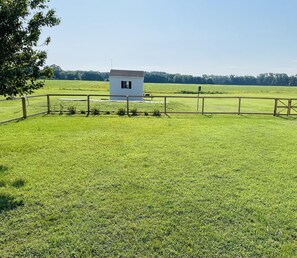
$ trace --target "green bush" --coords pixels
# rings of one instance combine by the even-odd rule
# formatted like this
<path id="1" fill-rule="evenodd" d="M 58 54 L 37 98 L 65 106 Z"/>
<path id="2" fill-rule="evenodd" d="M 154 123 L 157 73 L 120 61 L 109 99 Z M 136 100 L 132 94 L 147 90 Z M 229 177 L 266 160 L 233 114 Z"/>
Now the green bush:
<path id="1" fill-rule="evenodd" d="M 91 110 L 91 114 L 94 115 L 100 115 L 100 111 L 97 107 L 93 107 Z"/>
<path id="2" fill-rule="evenodd" d="M 60 103 L 59 115 L 62 115 L 63 113 L 64 106 L 61 104 Z"/>
<path id="3" fill-rule="evenodd" d="M 132 108 L 134 109 L 131 109 L 131 115 L 134 116 L 138 116 L 138 112 L 136 108 Z"/>
<path id="4" fill-rule="evenodd" d="M 123 108 L 119 108 L 117 112 L 117 115 L 122 116 L 124 116 L 126 114 L 126 110 Z"/>
<path id="5" fill-rule="evenodd" d="M 145 116 L 148 116 L 149 114 L 146 110 L 144 113 Z"/>
<path id="6" fill-rule="evenodd" d="M 153 116 L 159 116 L 157 117 L 161 116 L 161 112 L 159 110 L 155 109 L 153 112 Z"/>
<path id="7" fill-rule="evenodd" d="M 76 114 L 76 107 L 73 106 L 69 106 L 68 109 L 68 114 L 71 115 Z"/>

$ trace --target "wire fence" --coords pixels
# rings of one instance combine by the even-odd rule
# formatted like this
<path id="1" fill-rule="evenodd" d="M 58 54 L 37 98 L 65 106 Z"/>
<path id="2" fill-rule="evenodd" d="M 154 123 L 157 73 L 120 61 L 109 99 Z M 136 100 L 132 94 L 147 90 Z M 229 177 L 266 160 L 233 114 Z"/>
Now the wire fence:
<path id="1" fill-rule="evenodd" d="M 17 98 L 9 99 L 1 99 L 0 102 L 0 124 L 6 123 L 8 122 L 21 120 L 26 118 L 43 114 L 47 114 L 48 109 L 47 108 L 47 95 L 37 95 L 33 96 L 25 96 Z"/>
<path id="2" fill-rule="evenodd" d="M 291 98 L 248 97 L 226 96 L 188 96 L 166 95 L 153 96 L 149 94 L 142 96 L 109 95 L 91 94 L 45 94 L 47 95 L 25 96 L 8 100 L 0 100 L 0 124 L 12 121 L 20 120 L 29 117 L 38 115 L 55 113 L 64 114 L 63 113 L 88 115 L 95 114 L 116 114 L 120 109 L 127 115 L 143 114 L 148 115 L 156 112 L 166 114 L 200 114 L 204 115 L 211 114 L 264 115 L 269 115 L 278 116 L 282 115 L 291 116 L 297 115 L 297 98 Z M 143 101 L 134 101 L 135 98 L 141 98 Z M 113 100 L 115 97 L 121 100 Z"/>

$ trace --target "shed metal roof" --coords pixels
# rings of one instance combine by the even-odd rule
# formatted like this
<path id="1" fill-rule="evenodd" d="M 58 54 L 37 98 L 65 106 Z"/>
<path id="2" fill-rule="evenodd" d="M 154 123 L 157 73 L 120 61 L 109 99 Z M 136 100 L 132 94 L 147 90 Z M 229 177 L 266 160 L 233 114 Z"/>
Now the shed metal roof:
<path id="1" fill-rule="evenodd" d="M 125 70 L 118 70 L 112 69 L 110 72 L 110 76 L 116 76 L 133 77 L 139 77 L 143 78 L 144 76 L 144 71 Z"/>

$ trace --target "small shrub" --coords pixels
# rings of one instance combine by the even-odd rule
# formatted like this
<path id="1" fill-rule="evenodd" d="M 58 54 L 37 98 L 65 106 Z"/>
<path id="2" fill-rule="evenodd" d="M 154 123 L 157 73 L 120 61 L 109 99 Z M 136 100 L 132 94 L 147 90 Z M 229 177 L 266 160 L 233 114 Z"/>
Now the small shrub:
<path id="1" fill-rule="evenodd" d="M 105 111 L 106 116 L 107 115 L 110 115 L 112 113 L 109 111 Z"/>
<path id="2" fill-rule="evenodd" d="M 126 114 L 126 110 L 123 108 L 119 108 L 117 112 L 117 115 L 122 116 L 124 116 Z"/>
<path id="3" fill-rule="evenodd" d="M 144 113 L 145 116 L 148 116 L 149 114 L 146 110 Z"/>
<path id="4" fill-rule="evenodd" d="M 159 116 L 157 117 L 161 116 L 161 112 L 159 110 L 155 109 L 153 112 L 153 116 Z"/>
<path id="5" fill-rule="evenodd" d="M 64 106 L 61 104 L 60 105 L 59 115 L 62 115 L 63 113 Z"/>
<path id="6" fill-rule="evenodd" d="M 134 109 L 131 109 L 131 112 L 132 116 L 138 116 L 138 112 L 136 108 L 132 108 Z"/>
<path id="7" fill-rule="evenodd" d="M 98 108 L 97 107 L 93 107 L 91 110 L 91 114 L 94 115 L 100 115 L 100 112 Z"/>
<path id="8" fill-rule="evenodd" d="M 86 114 L 86 111 L 82 110 L 79 112 L 82 114 Z"/>
<path id="9" fill-rule="evenodd" d="M 68 114 L 71 115 L 76 114 L 76 107 L 73 106 L 69 106 L 68 109 Z"/>

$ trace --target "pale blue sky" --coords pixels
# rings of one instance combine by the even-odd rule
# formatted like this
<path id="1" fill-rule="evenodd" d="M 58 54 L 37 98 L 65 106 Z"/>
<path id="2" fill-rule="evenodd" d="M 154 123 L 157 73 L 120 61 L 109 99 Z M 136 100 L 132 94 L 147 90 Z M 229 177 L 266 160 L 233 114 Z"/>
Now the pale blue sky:
<path id="1" fill-rule="evenodd" d="M 111 67 L 111 59 L 114 69 L 133 69 L 149 71 L 162 71 L 173 73 L 200 75 L 205 74 L 219 74 L 254 75 L 267 72 L 282 72 L 290 74 L 297 74 L 297 0 L 83 0 L 51 0 L 50 5 L 55 8 L 62 21 L 59 27 L 44 30 L 44 36 L 48 35 L 52 36 L 52 43 L 47 47 L 48 55 L 48 64 L 56 64 L 67 70 L 86 70 L 109 71 Z"/>

